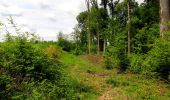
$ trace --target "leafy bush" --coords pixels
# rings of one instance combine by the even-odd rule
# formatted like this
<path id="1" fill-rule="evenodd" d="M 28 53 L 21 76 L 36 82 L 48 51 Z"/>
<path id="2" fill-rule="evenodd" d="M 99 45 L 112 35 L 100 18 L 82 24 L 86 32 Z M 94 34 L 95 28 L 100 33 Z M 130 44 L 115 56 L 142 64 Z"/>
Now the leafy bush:
<path id="1" fill-rule="evenodd" d="M 133 46 L 132 49 L 133 47 L 133 53 L 141 54 L 145 54 L 152 48 L 152 44 L 153 44 L 155 39 L 160 37 L 159 25 L 157 24 L 155 24 L 151 26 L 146 26 L 139 30 L 139 32 L 138 30 L 136 34 L 134 34 L 134 38 L 132 38 L 132 42 Z"/>
<path id="2" fill-rule="evenodd" d="M 122 72 L 123 71 L 126 70 L 127 64 L 127 55 L 125 51 L 126 51 L 126 46 L 125 42 L 126 44 L 125 40 L 126 36 L 125 37 L 124 33 L 119 33 L 121 34 L 117 34 L 115 39 L 114 46 L 112 46 L 108 47 L 105 55 L 105 64 L 107 69 L 111 69 L 115 67 L 119 68 Z"/>
<path id="3" fill-rule="evenodd" d="M 49 45 L 47 49 L 46 47 L 44 51 L 50 58 L 58 59 L 60 56 L 62 51 L 61 50 L 59 47 L 53 45 Z"/>
<path id="4" fill-rule="evenodd" d="M 83 49 L 82 51 L 81 47 L 75 47 L 73 51 L 72 51 L 74 55 L 79 55 L 83 54 Z"/>
<path id="5" fill-rule="evenodd" d="M 72 53 L 75 55 L 80 55 L 84 53 L 86 51 L 87 47 L 83 45 L 82 45 L 78 42 L 73 42 L 72 45 Z"/>
<path id="6" fill-rule="evenodd" d="M 132 54 L 130 58 L 130 63 L 129 70 L 135 73 L 141 73 L 145 75 L 150 78 L 162 78 L 167 80 L 169 78 L 170 72 L 170 42 L 166 40 L 161 39 L 157 39 L 154 44 L 153 44 L 151 49 L 146 55 L 138 54 Z"/>
<path id="7" fill-rule="evenodd" d="M 34 47 L 35 42 L 31 40 L 28 34 L 17 34 L 19 35 L 11 40 L 0 44 L 0 52 L 1 56 L 0 63 L 0 94 L 1 99 L 45 99 L 54 99 L 69 98 L 73 96 L 72 91 L 72 86 L 69 85 L 69 80 L 64 73 L 63 65 L 58 62 L 55 61 L 58 55 L 55 55 L 55 49 L 52 47 L 50 47 L 50 50 L 54 51 L 49 54 L 49 56 L 45 54 L 43 50 Z"/>
<path id="8" fill-rule="evenodd" d="M 73 46 L 71 42 L 63 38 L 59 38 L 57 43 L 58 43 L 59 46 L 65 51 L 70 52 L 72 50 Z"/>
<path id="9" fill-rule="evenodd" d="M 168 79 L 169 74 L 170 70 L 170 43 L 169 41 L 158 39 L 160 40 L 156 40 L 156 42 L 155 42 L 153 47 L 148 53 L 145 60 L 144 59 L 144 64 L 145 72 L 156 72 L 158 76 L 162 77 L 160 78 Z"/>
<path id="10" fill-rule="evenodd" d="M 128 68 L 131 72 L 135 73 L 139 73 L 143 72 L 143 64 L 145 57 L 144 55 L 140 54 L 131 54 L 130 58 L 129 56 L 130 62 L 130 64 Z"/>
<path id="11" fill-rule="evenodd" d="M 112 69 L 113 67 L 117 67 L 117 69 L 120 65 L 120 60 L 118 56 L 119 50 L 118 52 L 117 48 L 113 47 L 112 48 L 108 48 L 108 49 L 105 55 L 105 64 L 107 69 Z"/>

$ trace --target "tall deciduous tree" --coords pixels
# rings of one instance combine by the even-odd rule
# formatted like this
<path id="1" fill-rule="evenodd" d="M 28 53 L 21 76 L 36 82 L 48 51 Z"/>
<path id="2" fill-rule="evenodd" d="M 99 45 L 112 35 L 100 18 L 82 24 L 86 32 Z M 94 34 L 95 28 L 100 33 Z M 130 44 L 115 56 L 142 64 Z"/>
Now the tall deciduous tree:
<path id="1" fill-rule="evenodd" d="M 86 1 L 86 5 L 88 10 L 88 29 L 87 27 L 88 31 L 88 51 L 90 55 L 91 52 L 91 41 L 90 28 L 90 1 L 88 0 L 84 0 Z"/>
<path id="2" fill-rule="evenodd" d="M 131 23 L 130 10 L 130 4 L 131 0 L 128 0 L 127 7 L 128 5 L 128 55 L 130 55 L 131 51 Z"/>
<path id="3" fill-rule="evenodd" d="M 107 9 L 109 2 L 109 0 L 101 0 L 101 4 L 103 7 L 105 16 L 103 16 L 104 19 L 106 23 L 105 24 L 103 28 L 106 28 L 107 26 L 108 17 L 108 13 Z M 103 54 L 104 54 L 106 50 L 107 42 L 106 34 L 104 34 L 104 38 L 103 36 L 104 40 L 103 45 Z"/>
<path id="4" fill-rule="evenodd" d="M 167 25 L 167 24 L 170 19 L 170 1 L 168 0 L 160 0 L 160 6 L 161 8 L 160 13 L 161 21 L 160 30 L 160 34 L 161 38 L 164 38 L 164 32 L 170 29 L 169 25 Z"/>
<path id="5" fill-rule="evenodd" d="M 91 0 L 91 5 L 92 5 L 91 9 L 92 9 L 91 13 L 92 17 L 91 18 L 93 19 L 93 23 L 97 23 L 95 24 L 94 24 L 96 29 L 97 41 L 97 54 L 101 53 L 100 52 L 100 32 L 99 27 L 100 13 L 100 9 L 99 9 L 97 0 Z"/>

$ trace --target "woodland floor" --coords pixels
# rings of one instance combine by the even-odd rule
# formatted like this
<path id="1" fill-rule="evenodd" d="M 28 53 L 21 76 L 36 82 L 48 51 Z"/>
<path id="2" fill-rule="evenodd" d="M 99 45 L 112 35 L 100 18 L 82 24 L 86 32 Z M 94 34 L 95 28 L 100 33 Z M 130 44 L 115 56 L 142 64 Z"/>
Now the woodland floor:
<path id="1" fill-rule="evenodd" d="M 169 85 L 157 80 L 151 79 L 147 79 L 147 78 L 140 75 L 128 73 L 128 72 L 122 74 L 118 74 L 118 72 L 116 69 L 110 70 L 106 70 L 103 66 L 103 58 L 98 56 L 92 55 L 75 56 L 71 54 L 64 52 L 61 58 L 61 62 L 68 66 L 67 69 L 68 72 L 70 77 L 71 77 L 77 81 L 81 84 L 83 84 L 84 88 L 83 87 L 82 92 L 78 93 L 80 100 L 170 100 L 170 87 Z"/>

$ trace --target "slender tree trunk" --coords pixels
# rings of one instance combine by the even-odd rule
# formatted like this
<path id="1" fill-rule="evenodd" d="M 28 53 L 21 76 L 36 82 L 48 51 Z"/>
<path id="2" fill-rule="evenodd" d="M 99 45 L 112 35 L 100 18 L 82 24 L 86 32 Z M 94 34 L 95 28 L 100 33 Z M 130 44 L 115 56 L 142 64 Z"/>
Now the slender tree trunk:
<path id="1" fill-rule="evenodd" d="M 131 24 L 130 11 L 130 0 L 128 0 L 128 55 L 130 55 L 131 51 Z"/>
<path id="2" fill-rule="evenodd" d="M 107 46 L 106 42 L 107 44 L 106 38 L 104 38 L 104 43 L 103 50 L 103 54 L 105 54 L 106 48 L 106 44 Z"/>
<path id="3" fill-rule="evenodd" d="M 90 55 L 91 54 L 91 35 L 90 35 L 90 27 L 88 27 L 88 50 Z M 89 19 L 88 19 L 89 20 Z M 89 21 L 90 22 L 90 21 Z"/>
<path id="4" fill-rule="evenodd" d="M 168 21 L 170 21 L 170 1 L 168 0 L 160 0 L 160 9 L 161 7 L 160 14 L 161 19 L 160 30 L 160 37 L 163 38 L 164 38 L 164 33 L 168 30 L 170 29 L 169 24 L 168 26 Z"/>
<path id="5" fill-rule="evenodd" d="M 86 3 L 88 11 L 88 30 L 87 28 L 88 34 L 88 53 L 91 54 L 91 41 L 90 28 L 90 1 L 88 0 L 86 0 Z"/>
<path id="6" fill-rule="evenodd" d="M 98 24 L 97 22 L 97 38 L 98 42 L 97 53 L 99 56 L 100 52 L 100 34 Z"/>

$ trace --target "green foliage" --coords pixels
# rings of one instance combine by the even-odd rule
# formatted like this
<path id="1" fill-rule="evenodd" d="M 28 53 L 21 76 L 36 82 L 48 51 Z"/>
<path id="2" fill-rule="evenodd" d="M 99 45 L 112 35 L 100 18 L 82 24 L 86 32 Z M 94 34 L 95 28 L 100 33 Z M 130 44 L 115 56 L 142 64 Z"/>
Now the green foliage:
<path id="1" fill-rule="evenodd" d="M 18 34 L 18 36 L 13 38 L 12 40 L 1 43 L 0 48 L 0 52 L 2 59 L 0 59 L 0 67 L 1 65 L 0 72 L 1 79 L 0 82 L 0 95 L 1 99 L 45 99 L 43 100 L 49 99 L 53 99 L 70 98 L 74 95 L 73 94 L 72 86 L 69 85 L 70 80 L 66 76 L 63 68 L 64 68 L 62 64 L 55 60 L 58 59 L 58 54 L 57 56 L 56 51 L 59 52 L 56 48 L 50 46 L 47 50 L 48 52 L 46 53 L 40 48 L 35 47 L 36 44 L 32 39 L 28 33 L 26 34 Z"/>
<path id="2" fill-rule="evenodd" d="M 162 84 L 158 87 L 157 80 L 148 80 L 143 78 L 140 74 L 147 76 L 148 79 L 153 78 L 164 79 L 170 81 L 170 49 L 169 34 L 165 34 L 164 39 L 159 39 L 159 19 L 160 21 L 159 12 L 159 0 L 146 0 L 139 6 L 135 0 L 125 0 L 121 2 L 118 0 L 101 0 L 101 6 L 98 6 L 97 0 L 91 0 L 90 12 L 86 11 L 80 13 L 77 17 L 78 25 L 74 28 L 73 37 L 74 41 L 69 41 L 61 31 L 59 34 L 57 43 L 53 42 L 40 42 L 38 36 L 34 35 L 27 32 L 23 33 L 17 27 L 11 16 L 9 20 L 18 36 L 11 36 L 11 33 L 7 29 L 4 43 L 0 43 L 0 53 L 1 57 L 0 62 L 0 99 L 15 99 L 20 100 L 24 99 L 33 100 L 58 100 L 87 99 L 88 96 L 92 96 L 93 98 L 105 89 L 109 89 L 113 92 L 110 88 L 110 84 L 114 89 L 114 93 L 124 95 L 129 99 L 133 98 L 138 100 L 149 99 L 154 100 L 160 97 L 166 98 L 170 97 L 168 93 L 167 94 L 163 93 L 169 91 L 165 89 L 169 87 L 164 87 L 164 91 L 162 93 Z M 74 55 L 66 53 L 69 52 L 78 55 L 86 53 L 89 39 L 91 43 L 91 53 L 97 53 L 97 50 L 104 51 L 104 46 L 106 46 L 106 52 L 104 52 L 105 62 L 105 67 L 108 69 L 118 68 L 121 72 L 127 69 L 135 74 L 134 76 L 129 73 L 123 74 L 113 74 L 113 70 L 104 70 L 98 66 L 97 67 L 92 63 L 86 61 L 90 56 L 84 61 Z M 127 38 L 128 32 L 130 30 L 131 54 L 127 56 Z M 128 1 L 130 8 L 130 19 L 128 22 L 128 11 L 127 7 Z M 3 25 L 0 21 L 0 26 Z M 87 36 L 89 32 L 90 37 Z M 95 64 L 97 59 L 95 58 Z M 64 51 L 59 48 L 61 47 Z M 103 43 L 106 42 L 106 45 Z M 67 74 L 69 74 L 70 78 Z"/>
<path id="3" fill-rule="evenodd" d="M 136 54 L 131 54 L 130 59 L 129 57 L 130 61 L 130 65 L 128 67 L 129 70 L 134 73 L 139 73 L 143 72 L 143 64 L 145 57 L 144 55 Z"/>
<path id="4" fill-rule="evenodd" d="M 149 26 L 153 24 L 158 23 L 160 19 L 159 12 L 160 7 L 159 0 L 153 0 L 155 1 L 151 0 L 145 0 L 145 3 L 142 4 L 138 10 L 137 14 L 138 13 L 140 19 L 141 19 L 144 24 L 147 23 L 148 26 L 149 24 Z"/>
<path id="5" fill-rule="evenodd" d="M 147 71 L 150 72 L 156 72 L 158 76 L 159 75 L 162 78 L 167 79 L 169 78 L 170 66 L 169 68 L 170 64 L 170 53 L 169 55 L 170 49 L 170 45 L 169 41 L 164 40 L 160 39 L 159 39 L 154 43 L 153 47 L 148 53 L 145 60 L 144 59 L 144 64 L 145 68 L 144 66 L 146 73 Z"/>
<path id="6" fill-rule="evenodd" d="M 72 46 L 73 47 L 71 42 L 63 38 L 60 38 L 57 43 L 64 51 L 70 52 L 72 50 Z"/>
<path id="7" fill-rule="evenodd" d="M 53 45 L 49 45 L 49 47 L 45 48 L 44 51 L 49 57 L 55 59 L 59 59 L 60 56 L 62 51 L 61 50 L 59 47 Z"/>
<path id="8" fill-rule="evenodd" d="M 113 80 L 110 79 L 106 81 L 107 84 L 111 84 L 113 88 L 114 87 L 118 87 L 120 84 L 120 83 L 114 80 Z"/>
<path id="9" fill-rule="evenodd" d="M 58 43 L 57 41 L 57 45 L 61 47 L 62 49 L 62 50 L 73 53 L 73 54 L 78 55 L 83 54 L 83 51 L 87 50 L 86 49 L 86 47 L 82 45 L 82 47 L 79 42 L 73 42 L 63 38 L 59 38 Z"/>
<path id="10" fill-rule="evenodd" d="M 108 69 L 112 69 L 114 67 L 119 67 L 120 63 L 120 60 L 118 56 L 119 50 L 118 52 L 117 48 L 113 47 L 109 49 L 108 49 L 105 56 L 105 60 L 106 68 Z"/>
<path id="11" fill-rule="evenodd" d="M 100 33 L 99 38 L 100 47 L 100 51 L 102 51 L 104 46 L 104 41 L 106 38 L 107 44 L 107 49 L 105 55 L 105 64 L 107 69 L 111 69 L 114 67 L 116 67 L 120 69 L 126 69 L 128 64 L 129 66 L 129 70 L 135 72 L 133 73 L 138 73 L 145 72 L 147 69 L 143 63 L 147 57 L 144 56 L 152 49 L 154 42 L 155 38 L 159 38 L 159 25 L 158 23 L 160 18 L 159 15 L 159 0 L 154 1 L 150 0 L 146 0 L 140 5 L 134 0 L 130 0 L 130 21 L 129 25 L 127 22 L 128 18 L 128 10 L 127 8 L 128 0 L 124 0 L 123 2 L 115 1 L 103 0 L 101 1 L 101 5 L 102 7 L 96 5 L 97 2 L 94 0 L 91 5 L 90 12 L 85 11 L 79 14 L 77 18 L 78 22 L 77 32 L 79 37 L 77 39 L 81 41 L 82 40 L 86 40 L 86 42 L 79 42 L 83 47 L 87 47 L 87 27 L 91 28 L 90 29 L 91 37 L 91 48 L 94 53 L 97 49 L 98 37 L 98 33 Z M 127 37 L 128 29 L 130 29 L 131 37 L 131 56 L 127 56 L 127 45 L 128 45 L 127 41 Z M 89 26 L 87 22 L 88 18 L 88 14 L 90 17 L 90 23 Z"/>
<path id="12" fill-rule="evenodd" d="M 106 68 L 111 69 L 114 67 L 116 67 L 120 69 L 121 70 L 125 70 L 126 68 L 127 61 L 126 56 L 126 47 L 125 43 L 126 44 L 125 40 L 126 38 L 124 34 L 125 33 L 120 33 L 119 35 L 118 33 L 114 39 L 114 46 L 111 46 L 111 47 L 107 49 L 107 51 L 105 55 L 105 60 Z"/>
<path id="13" fill-rule="evenodd" d="M 156 39 L 155 43 L 153 44 L 151 49 L 148 53 L 144 55 L 140 54 L 132 54 L 130 58 L 130 65 L 128 69 L 133 72 L 136 73 L 140 73 L 144 74 L 149 78 L 159 78 L 169 80 L 170 64 L 170 53 L 169 55 L 170 49 L 170 45 L 169 41 L 160 39 Z M 151 77 L 148 77 L 149 76 Z"/>
<path id="14" fill-rule="evenodd" d="M 129 86 L 129 82 L 126 80 L 122 80 L 124 79 L 118 80 L 109 79 L 107 80 L 106 81 L 107 84 L 111 84 L 113 88 L 114 87 L 125 86 Z"/>
<path id="15" fill-rule="evenodd" d="M 151 26 L 146 26 L 139 30 L 138 31 L 134 36 L 133 41 L 133 51 L 134 53 L 145 54 L 152 48 L 152 44 L 153 44 L 156 38 L 159 38 L 159 25 L 157 24 L 155 24 Z"/>
<path id="16" fill-rule="evenodd" d="M 79 28 L 78 27 L 77 25 L 74 29 L 74 32 L 72 32 L 73 40 L 74 38 L 73 47 L 74 47 L 72 51 L 74 53 L 72 54 L 79 55 L 84 53 L 85 50 L 86 52 L 87 47 L 86 46 L 86 42 L 85 41 L 87 40 L 82 38 L 84 37 L 81 37 L 86 35 L 82 35 Z"/>
<path id="17" fill-rule="evenodd" d="M 81 47 L 80 45 L 76 45 L 76 42 L 74 45 L 74 50 L 73 48 L 72 53 L 76 55 L 80 55 L 84 53 L 84 51 L 86 51 L 84 48 L 86 47 Z"/>
<path id="18" fill-rule="evenodd" d="M 93 87 L 85 85 L 86 84 L 77 83 L 75 86 L 75 91 L 78 93 L 80 93 L 85 92 L 83 93 L 92 92 L 94 91 L 93 88 Z"/>

